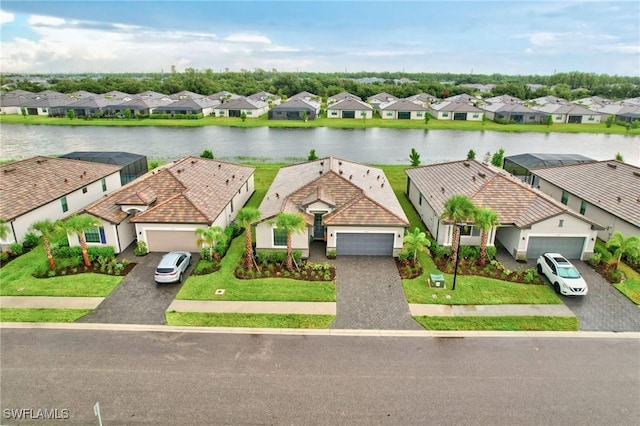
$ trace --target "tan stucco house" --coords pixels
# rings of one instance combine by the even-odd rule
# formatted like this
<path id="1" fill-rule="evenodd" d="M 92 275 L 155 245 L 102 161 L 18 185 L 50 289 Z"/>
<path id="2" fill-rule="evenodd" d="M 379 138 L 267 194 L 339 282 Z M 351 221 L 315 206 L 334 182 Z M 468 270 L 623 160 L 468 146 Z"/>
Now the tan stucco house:
<path id="1" fill-rule="evenodd" d="M 247 118 L 256 118 L 261 116 L 268 112 L 269 108 L 269 102 L 241 97 L 230 100 L 219 105 L 215 109 L 215 115 L 218 117 L 241 117 L 244 112 Z"/>
<path id="2" fill-rule="evenodd" d="M 360 118 L 369 119 L 373 117 L 373 107 L 366 103 L 354 98 L 346 98 L 332 104 L 327 107 L 327 118 Z"/>

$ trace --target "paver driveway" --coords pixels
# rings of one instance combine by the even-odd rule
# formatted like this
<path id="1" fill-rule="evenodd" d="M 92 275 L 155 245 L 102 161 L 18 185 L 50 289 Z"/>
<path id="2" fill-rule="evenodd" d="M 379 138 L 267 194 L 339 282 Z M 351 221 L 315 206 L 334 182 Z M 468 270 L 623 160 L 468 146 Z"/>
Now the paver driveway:
<path id="1" fill-rule="evenodd" d="M 156 286 L 153 278 L 154 270 L 164 253 L 150 253 L 143 257 L 136 257 L 134 261 L 137 265 L 93 312 L 81 318 L 76 322 L 98 323 L 145 324 L 155 324 L 162 325 L 166 324 L 165 317 L 165 312 L 175 297 L 182 284 L 164 284 Z M 193 255 L 192 264 L 186 271 L 184 279 L 188 276 L 199 259 L 199 255 Z"/>
<path id="2" fill-rule="evenodd" d="M 425 329 L 412 319 L 398 272 L 393 257 L 371 256 L 343 256 L 338 258 L 332 263 L 336 266 L 337 304 L 337 317 L 329 328 L 336 329 L 422 330 Z"/>

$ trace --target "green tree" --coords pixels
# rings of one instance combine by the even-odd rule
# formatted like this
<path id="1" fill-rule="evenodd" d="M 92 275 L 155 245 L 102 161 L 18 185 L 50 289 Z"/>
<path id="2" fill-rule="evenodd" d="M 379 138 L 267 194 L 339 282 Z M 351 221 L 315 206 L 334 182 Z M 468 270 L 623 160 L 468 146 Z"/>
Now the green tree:
<path id="1" fill-rule="evenodd" d="M 619 232 L 615 232 L 606 244 L 607 249 L 612 249 L 614 255 L 617 259 L 616 264 L 616 269 L 623 255 L 632 258 L 637 258 L 640 254 L 640 238 L 636 236 L 631 236 L 626 238 Z"/>
<path id="2" fill-rule="evenodd" d="M 416 148 L 411 148 L 411 152 L 409 157 L 411 165 L 411 166 L 416 167 L 420 165 L 420 154 L 414 149 Z"/>
<path id="3" fill-rule="evenodd" d="M 491 164 L 497 167 L 503 167 L 504 160 L 504 156 L 505 152 L 504 148 L 500 148 L 496 153 L 494 153 L 491 160 Z"/>
<path id="4" fill-rule="evenodd" d="M 27 117 L 27 109 L 23 107 L 21 109 L 21 113 L 24 119 L 25 118 Z"/>
<path id="5" fill-rule="evenodd" d="M 480 256 L 480 265 L 485 267 L 486 261 L 486 257 L 488 233 L 493 227 L 499 226 L 498 215 L 492 208 L 485 207 L 476 208 L 474 226 L 481 229 Z"/>
<path id="6" fill-rule="evenodd" d="M 208 248 L 209 259 L 213 259 L 216 258 L 215 247 L 218 243 L 227 243 L 227 236 L 224 231 L 220 226 L 211 226 L 208 228 L 198 228 L 193 232 L 199 237 L 196 243 L 204 248 Z"/>
<path id="7" fill-rule="evenodd" d="M 84 231 L 91 230 L 97 228 L 101 225 L 100 221 L 94 217 L 87 214 L 78 215 L 74 214 L 60 224 L 68 234 L 73 234 L 77 235 L 80 245 L 83 257 L 84 264 L 89 267 L 91 264 L 88 254 L 88 249 Z"/>
<path id="8" fill-rule="evenodd" d="M 616 160 L 622 162 L 624 162 L 624 159 L 621 153 L 619 152 L 618 152 L 615 157 Z"/>
<path id="9" fill-rule="evenodd" d="M 10 227 L 6 221 L 5 219 L 0 219 L 0 240 L 6 240 L 9 234 Z"/>
<path id="10" fill-rule="evenodd" d="M 238 211 L 236 218 L 236 223 L 245 229 L 246 246 L 244 259 L 243 262 L 243 268 L 250 269 L 254 266 L 258 269 L 253 256 L 252 239 L 252 225 L 260 219 L 261 215 L 260 211 L 254 207 L 245 207 Z"/>
<path id="11" fill-rule="evenodd" d="M 460 231 L 458 224 L 467 222 L 473 220 L 476 208 L 472 200 L 468 197 L 463 195 L 458 194 L 450 197 L 445 203 L 442 219 L 452 224 L 453 228 L 452 243 L 452 256 L 451 260 L 452 264 L 455 264 L 458 255 Z"/>
<path id="12" fill-rule="evenodd" d="M 467 154 L 467 159 L 472 160 L 474 160 L 476 158 L 476 154 L 474 150 L 472 149 L 470 149 Z"/>
<path id="13" fill-rule="evenodd" d="M 241 115 L 240 116 L 242 122 L 245 122 L 247 118 L 247 115 L 245 111 L 242 111 Z"/>
<path id="14" fill-rule="evenodd" d="M 306 122 L 308 119 L 308 114 L 306 110 L 303 110 L 301 114 L 301 119 Z"/>
<path id="15" fill-rule="evenodd" d="M 52 253 L 51 248 L 50 240 L 54 234 L 56 234 L 59 229 L 59 224 L 48 219 L 44 219 L 36 222 L 31 225 L 31 229 L 40 232 L 43 238 L 44 247 L 45 251 L 48 261 L 50 269 L 53 271 L 55 270 L 55 264 Z"/>
<path id="16" fill-rule="evenodd" d="M 428 124 L 431 118 L 431 116 L 428 111 L 427 113 L 426 111 L 425 116 L 425 124 Z"/>
<path id="17" fill-rule="evenodd" d="M 404 243 L 404 247 L 409 250 L 413 252 L 413 264 L 417 263 L 417 258 L 418 252 L 422 251 L 430 247 L 430 241 L 427 237 L 425 232 L 421 232 L 419 228 L 416 227 L 411 234 L 408 230 L 405 232 Z"/>
<path id="18" fill-rule="evenodd" d="M 211 149 L 205 149 L 200 155 L 201 158 L 212 159 L 214 159 L 214 155 Z"/>
<path id="19" fill-rule="evenodd" d="M 611 115 L 606 119 L 605 124 L 607 128 L 611 128 L 615 121 L 615 116 L 613 115 Z"/>
<path id="20" fill-rule="evenodd" d="M 125 109 L 124 113 L 124 117 L 127 119 L 131 119 L 132 115 L 132 111 L 128 108 L 126 109 Z"/>
<path id="21" fill-rule="evenodd" d="M 316 151 L 315 149 L 311 149 L 308 156 L 307 160 L 310 161 L 314 161 L 318 159 L 318 156 L 316 155 Z"/>
<path id="22" fill-rule="evenodd" d="M 69 118 L 71 120 L 75 118 L 75 115 L 74 110 L 70 109 L 67 112 L 67 118 Z"/>
<path id="23" fill-rule="evenodd" d="M 280 212 L 276 218 L 276 228 L 280 231 L 286 233 L 286 268 L 291 271 L 294 263 L 292 251 L 292 235 L 295 233 L 301 233 L 306 229 L 306 225 L 304 217 L 301 213 L 288 213 Z"/>
<path id="24" fill-rule="evenodd" d="M 553 123 L 553 119 L 551 114 L 548 114 L 543 120 L 543 124 L 548 125 L 546 126 L 551 126 Z"/>

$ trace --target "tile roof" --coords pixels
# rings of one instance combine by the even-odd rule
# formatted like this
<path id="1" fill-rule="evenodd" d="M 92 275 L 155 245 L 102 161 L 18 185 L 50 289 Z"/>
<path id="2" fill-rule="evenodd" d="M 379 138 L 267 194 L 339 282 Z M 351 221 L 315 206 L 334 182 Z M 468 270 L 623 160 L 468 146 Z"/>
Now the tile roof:
<path id="1" fill-rule="evenodd" d="M 493 103 L 481 106 L 480 108 L 487 111 L 496 112 L 520 112 L 524 114 L 540 114 L 540 111 L 534 110 L 522 104 L 516 103 Z"/>
<path id="2" fill-rule="evenodd" d="M 636 226 L 640 226 L 640 168 L 614 160 L 602 161 L 532 170 L 534 174 L 560 188 Z"/>
<path id="3" fill-rule="evenodd" d="M 254 172 L 255 168 L 241 165 L 196 157 L 186 157 L 154 170 L 124 186 L 117 191 L 87 207 L 86 212 L 112 223 L 120 223 L 129 215 L 121 209 L 123 205 L 150 205 L 148 209 L 131 217 L 130 222 L 169 223 L 211 223 L 216 219 L 233 197 Z"/>
<path id="4" fill-rule="evenodd" d="M 349 98 L 355 99 L 361 101 L 362 99 L 358 96 L 355 95 L 348 92 L 341 92 L 332 96 L 327 99 L 327 102 L 336 102 Z"/>
<path id="5" fill-rule="evenodd" d="M 408 100 L 404 99 L 399 99 L 386 104 L 379 105 L 381 110 L 396 111 L 427 111 L 428 109 L 422 106 Z"/>
<path id="6" fill-rule="evenodd" d="M 460 112 L 482 112 L 482 110 L 466 102 L 453 102 L 446 101 L 436 104 L 431 104 L 430 109 L 437 111 Z"/>
<path id="7" fill-rule="evenodd" d="M 233 99 L 226 102 L 217 106 L 217 109 L 258 109 L 268 107 L 268 103 L 264 101 L 257 99 L 252 99 L 240 97 L 240 98 Z"/>
<path id="8" fill-rule="evenodd" d="M 568 213 L 594 225 L 594 222 L 580 215 L 559 202 L 528 186 L 518 179 L 499 173 L 475 160 L 464 160 L 406 169 L 406 173 L 419 190 L 425 200 L 434 210 L 439 217 L 443 214 L 446 201 L 452 196 L 459 194 L 467 196 L 472 199 L 477 206 L 490 207 L 498 214 L 499 220 L 502 225 L 514 225 L 520 228 L 524 228 L 551 217 L 564 213 Z"/>
<path id="9" fill-rule="evenodd" d="M 373 110 L 373 107 L 366 103 L 356 99 L 352 98 L 346 98 L 335 103 L 328 106 L 326 110 Z"/>
<path id="10" fill-rule="evenodd" d="M 0 166 L 0 214 L 3 219 L 10 220 L 71 193 L 87 185 L 119 171 L 123 166 L 100 164 L 77 160 L 39 156 Z"/>
<path id="11" fill-rule="evenodd" d="M 332 157 L 322 159 L 281 168 L 264 198 L 260 207 L 263 221 L 270 219 L 282 211 L 293 212 L 302 212 L 302 208 L 317 200 L 323 201 L 337 208 L 325 218 L 334 224 L 345 225 L 385 225 L 408 226 L 409 222 L 385 176 L 381 169 Z"/>
<path id="12" fill-rule="evenodd" d="M 394 100 L 398 100 L 399 98 L 395 96 L 385 92 L 383 92 L 370 96 L 367 100 L 367 102 L 379 101 L 380 102 L 389 102 Z"/>

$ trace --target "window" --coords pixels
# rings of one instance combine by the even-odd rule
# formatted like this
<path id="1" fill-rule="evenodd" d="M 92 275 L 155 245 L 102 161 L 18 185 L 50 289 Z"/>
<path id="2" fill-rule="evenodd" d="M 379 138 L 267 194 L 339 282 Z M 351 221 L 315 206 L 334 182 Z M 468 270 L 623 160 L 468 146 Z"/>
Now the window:
<path id="1" fill-rule="evenodd" d="M 332 109 L 331 114 L 332 116 L 336 116 L 338 113 L 337 111 L 333 110 Z"/>
<path id="2" fill-rule="evenodd" d="M 473 118 L 478 118 L 479 116 L 479 114 L 478 113 L 474 113 L 473 116 Z"/>
<path id="3" fill-rule="evenodd" d="M 471 236 L 472 226 L 468 225 L 464 225 L 460 230 L 460 235 L 463 236 Z"/>
<path id="4" fill-rule="evenodd" d="M 101 181 L 102 191 L 104 192 L 108 191 L 107 190 L 106 178 L 102 178 Z"/>
<path id="5" fill-rule="evenodd" d="M 594 121 L 595 120 L 595 116 L 591 115 L 588 117 L 589 122 L 590 121 Z"/>
<path id="6" fill-rule="evenodd" d="M 417 113 L 417 117 L 421 117 L 423 116 L 423 112 L 419 111 Z"/>
<path id="7" fill-rule="evenodd" d="M 529 115 L 529 119 L 531 120 L 535 120 L 535 115 Z"/>
<path id="8" fill-rule="evenodd" d="M 562 115 L 556 115 L 556 120 L 562 120 Z"/>
<path id="9" fill-rule="evenodd" d="M 85 194 L 86 194 L 88 190 L 86 186 L 82 188 L 82 193 Z"/>
<path id="10" fill-rule="evenodd" d="M 47 112 L 47 108 L 42 108 L 42 112 L 46 113 Z"/>
<path id="11" fill-rule="evenodd" d="M 389 117 L 393 116 L 393 112 L 389 111 L 388 111 L 386 115 Z"/>
<path id="12" fill-rule="evenodd" d="M 476 237 L 481 236 L 482 230 L 480 228 L 472 227 L 471 233 L 471 237 L 472 236 Z"/>
<path id="13" fill-rule="evenodd" d="M 580 210 L 580 214 L 584 215 L 586 211 L 587 205 L 586 201 L 582 201 L 581 204 Z"/>
<path id="14" fill-rule="evenodd" d="M 273 229 L 273 245 L 276 246 L 286 246 L 287 240 L 287 236 L 285 231 L 283 230 Z"/>
<path id="15" fill-rule="evenodd" d="M 569 197 L 569 193 L 568 193 L 565 191 L 562 192 L 561 202 L 565 205 L 569 204 L 568 203 Z"/>
<path id="16" fill-rule="evenodd" d="M 246 181 L 245 184 L 245 189 L 247 193 L 249 191 L 248 186 L 248 181 Z"/>
<path id="17" fill-rule="evenodd" d="M 98 228 L 84 231 L 85 241 L 88 243 L 106 243 L 106 239 L 103 226 Z"/>
<path id="18" fill-rule="evenodd" d="M 252 112 L 252 110 L 247 110 L 246 113 L 246 115 L 252 115 L 253 110 Z"/>
<path id="19" fill-rule="evenodd" d="M 231 214 L 232 212 L 233 214 L 234 209 L 233 198 L 230 203 Z"/>
<path id="20" fill-rule="evenodd" d="M 442 116 L 444 117 L 448 117 L 449 115 L 449 113 L 447 112 L 443 112 Z"/>
<path id="21" fill-rule="evenodd" d="M 559 225 L 558 225 L 559 227 L 563 227 L 564 223 L 564 220 L 562 219 L 559 220 Z"/>
<path id="22" fill-rule="evenodd" d="M 224 116 L 225 114 L 224 110 L 219 110 L 219 116 Z"/>
<path id="23" fill-rule="evenodd" d="M 68 206 L 66 197 L 62 197 L 61 200 L 62 212 L 64 213 L 68 211 Z"/>
<path id="24" fill-rule="evenodd" d="M 423 198 L 421 193 L 419 196 L 419 205 L 422 205 L 422 202 Z"/>

